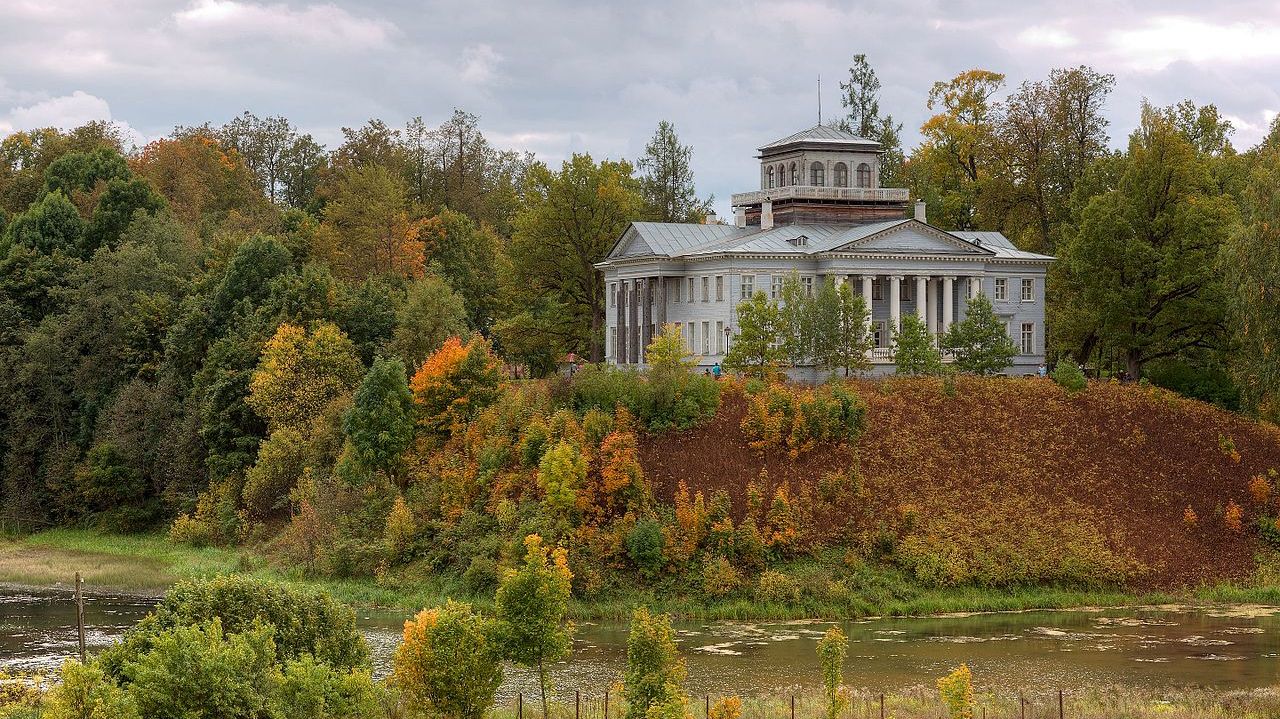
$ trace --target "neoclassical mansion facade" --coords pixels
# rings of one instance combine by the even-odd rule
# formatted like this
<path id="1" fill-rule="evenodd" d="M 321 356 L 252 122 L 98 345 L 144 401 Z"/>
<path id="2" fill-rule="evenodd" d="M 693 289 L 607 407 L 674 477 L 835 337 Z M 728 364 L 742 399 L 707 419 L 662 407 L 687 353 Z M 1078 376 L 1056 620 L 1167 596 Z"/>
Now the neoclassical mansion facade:
<path id="1" fill-rule="evenodd" d="M 733 195 L 734 223 L 718 223 L 712 216 L 705 224 L 632 222 L 599 265 L 606 284 L 606 361 L 619 365 L 644 365 L 644 348 L 667 322 L 679 324 L 686 342 L 702 367 L 722 361 L 736 334 L 736 305 L 758 291 L 777 298 L 785 276 L 796 272 L 807 289 L 830 278 L 839 283 L 852 283 L 870 308 L 875 344 L 870 357 L 875 374 L 893 371 L 891 330 L 905 313 L 917 313 L 936 336 L 964 317 L 966 300 L 981 291 L 989 297 L 1019 350 L 1007 373 L 1032 373 L 1044 359 L 1046 270 L 1054 258 L 1019 250 L 1000 233 L 945 231 L 926 223 L 924 203 L 916 202 L 912 218 L 907 216 L 910 203 L 907 189 L 879 187 L 880 148 L 875 142 L 821 125 L 760 147 L 760 190 Z"/>

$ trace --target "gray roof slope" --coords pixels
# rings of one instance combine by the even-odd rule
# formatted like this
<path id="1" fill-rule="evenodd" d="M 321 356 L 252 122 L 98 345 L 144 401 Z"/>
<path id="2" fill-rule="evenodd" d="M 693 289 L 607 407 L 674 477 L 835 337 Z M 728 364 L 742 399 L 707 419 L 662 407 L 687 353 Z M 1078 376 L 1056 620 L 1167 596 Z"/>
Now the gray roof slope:
<path id="1" fill-rule="evenodd" d="M 808 142 L 875 145 L 879 144 L 874 140 L 858 136 L 852 133 L 825 125 L 817 125 L 817 126 L 804 130 L 762 146 L 758 150 L 764 150 L 802 142 Z"/>
<path id="2" fill-rule="evenodd" d="M 1051 256 L 1020 250 L 1006 237 L 1001 232 L 987 231 L 950 231 L 951 234 L 996 252 L 997 257 L 1024 259 L 1036 259 L 1051 260 L 1056 259 Z"/>
<path id="3" fill-rule="evenodd" d="M 810 255 L 825 252 L 905 223 L 916 222 L 908 218 L 861 225 L 832 225 L 820 224 L 782 225 L 763 231 L 757 226 L 743 228 L 722 224 L 635 222 L 630 226 L 639 234 L 639 238 L 656 256 L 675 258 L 713 255 L 720 253 L 748 253 Z M 999 232 L 954 231 L 949 234 L 993 253 L 996 258 L 1034 260 L 1053 260 L 1048 256 L 1019 250 Z M 806 244 L 800 247 L 790 241 L 801 235 L 807 238 Z M 616 246 L 608 259 L 625 259 Z"/>

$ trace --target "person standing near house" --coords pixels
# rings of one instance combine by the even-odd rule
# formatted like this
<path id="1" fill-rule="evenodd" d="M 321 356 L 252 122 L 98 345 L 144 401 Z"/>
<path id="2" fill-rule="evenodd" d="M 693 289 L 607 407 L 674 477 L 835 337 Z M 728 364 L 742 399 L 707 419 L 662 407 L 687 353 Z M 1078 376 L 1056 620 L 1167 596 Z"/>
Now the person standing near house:
<path id="1" fill-rule="evenodd" d="M 1047 365 L 1043 362 L 1039 364 L 1037 372 L 1039 377 L 1043 378 L 1047 376 Z"/>
<path id="2" fill-rule="evenodd" d="M 721 377 L 722 371 L 721 367 L 718 362 L 713 365 L 711 369 L 712 376 L 718 381 Z"/>

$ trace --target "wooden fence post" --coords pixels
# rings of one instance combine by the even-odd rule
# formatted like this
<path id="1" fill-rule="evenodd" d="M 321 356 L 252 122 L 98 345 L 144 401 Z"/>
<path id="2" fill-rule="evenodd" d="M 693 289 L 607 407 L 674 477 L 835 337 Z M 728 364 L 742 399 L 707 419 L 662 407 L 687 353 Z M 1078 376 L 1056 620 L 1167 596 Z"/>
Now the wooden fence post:
<path id="1" fill-rule="evenodd" d="M 709 695 L 704 695 L 704 719 L 709 719 Z"/>
<path id="2" fill-rule="evenodd" d="M 575 690 L 575 719 L 580 719 L 580 690 Z"/>
<path id="3" fill-rule="evenodd" d="M 880 719 L 885 719 L 885 696 L 882 692 L 879 696 Z"/>
<path id="4" fill-rule="evenodd" d="M 793 693 L 790 697 L 790 719 L 795 719 L 795 697 Z"/>
<path id="5" fill-rule="evenodd" d="M 76 571 L 75 578 L 75 597 L 77 609 L 77 623 L 79 656 L 82 664 L 86 663 L 86 648 L 84 618 L 84 606 L 83 597 L 82 578 L 80 573 Z"/>
<path id="6" fill-rule="evenodd" d="M 1064 703 L 1063 690 L 1059 688 L 1058 695 L 1059 719 L 1064 719 Z"/>
<path id="7" fill-rule="evenodd" d="M 522 719 L 523 715 L 523 708 L 522 693 L 518 691 L 517 698 L 517 718 Z"/>
<path id="8" fill-rule="evenodd" d="M 1026 703 L 1025 696 L 1020 695 L 1020 703 L 1021 719 L 1026 719 Z"/>
<path id="9" fill-rule="evenodd" d="M 606 690 L 604 696 L 604 715 L 603 719 L 608 719 L 609 699 L 609 692 L 610 691 Z"/>

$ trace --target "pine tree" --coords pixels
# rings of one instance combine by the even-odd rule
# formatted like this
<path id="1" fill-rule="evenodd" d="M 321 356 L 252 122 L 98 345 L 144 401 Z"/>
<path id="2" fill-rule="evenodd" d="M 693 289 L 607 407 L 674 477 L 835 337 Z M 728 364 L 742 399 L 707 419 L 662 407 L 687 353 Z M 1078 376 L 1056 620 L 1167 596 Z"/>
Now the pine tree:
<path id="1" fill-rule="evenodd" d="M 692 146 L 681 145 L 673 124 L 663 119 L 646 147 L 644 157 L 638 161 L 638 169 L 642 172 L 641 185 L 646 205 L 646 214 L 650 219 L 660 222 L 702 222 L 710 207 L 712 199 L 701 200 L 697 197 L 691 166 Z"/>

